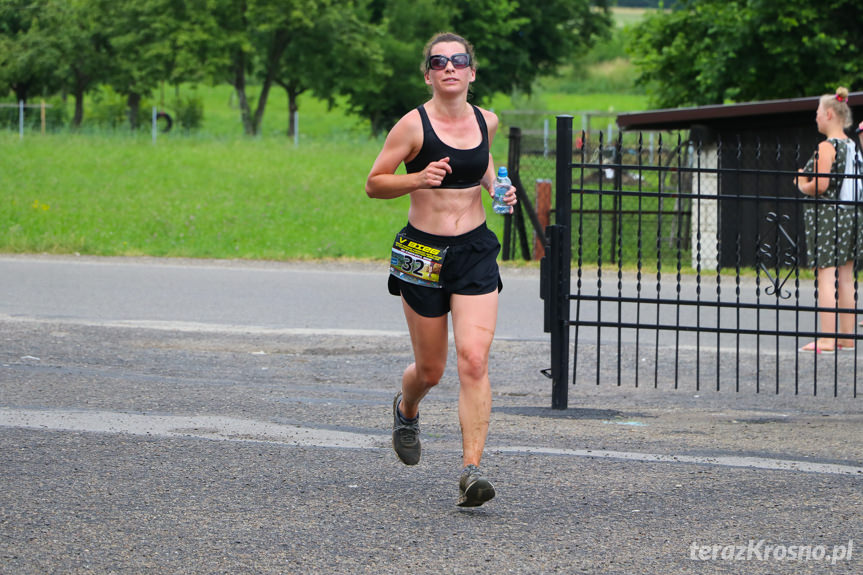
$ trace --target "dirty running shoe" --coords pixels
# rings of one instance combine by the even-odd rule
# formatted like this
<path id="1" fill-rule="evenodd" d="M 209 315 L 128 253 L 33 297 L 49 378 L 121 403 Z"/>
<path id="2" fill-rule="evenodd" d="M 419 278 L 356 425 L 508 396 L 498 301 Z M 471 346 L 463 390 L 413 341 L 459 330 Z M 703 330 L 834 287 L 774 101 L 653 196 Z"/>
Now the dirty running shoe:
<path id="1" fill-rule="evenodd" d="M 393 426 L 392 441 L 393 447 L 397 455 L 402 462 L 407 465 L 415 465 L 419 462 L 421 453 L 421 443 L 419 439 L 419 429 L 418 418 L 412 423 L 406 423 L 401 420 L 398 413 L 398 407 L 402 393 L 400 390 L 396 395 L 393 402 L 393 415 L 394 421 Z"/>
<path id="2" fill-rule="evenodd" d="M 465 507 L 474 507 L 479 506 L 495 497 L 495 490 L 491 482 L 484 478 L 480 470 L 476 465 L 470 464 L 464 468 L 460 477 L 459 485 L 460 491 L 458 506 Z"/>

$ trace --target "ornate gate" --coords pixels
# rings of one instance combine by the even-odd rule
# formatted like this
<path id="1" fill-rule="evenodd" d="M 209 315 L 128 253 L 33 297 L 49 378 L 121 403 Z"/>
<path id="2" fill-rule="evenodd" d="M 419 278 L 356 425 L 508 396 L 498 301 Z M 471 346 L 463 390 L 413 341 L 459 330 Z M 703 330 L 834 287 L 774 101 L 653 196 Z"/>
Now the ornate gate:
<path id="1" fill-rule="evenodd" d="M 818 322 L 821 315 L 854 325 L 841 339 L 859 344 L 863 331 L 856 322 L 857 272 L 850 287 L 835 271 L 827 282 L 807 267 L 802 220 L 804 210 L 853 210 L 855 224 L 863 225 L 863 208 L 854 204 L 800 195 L 795 186 L 800 147 L 785 156 L 779 146 L 764 150 L 759 144 L 677 141 L 648 148 L 643 135 L 632 142 L 590 142 L 584 133 L 574 139 L 571 116 L 557 117 L 554 223 L 545 230 L 545 254 L 541 268 L 541 293 L 545 306 L 545 328 L 551 339 L 552 408 L 567 408 L 569 382 L 681 388 L 805 394 L 820 394 L 826 388 L 835 396 L 857 396 L 857 363 L 863 361 L 863 352 L 849 345 L 831 355 L 798 350 L 816 337 L 833 337 L 833 329 Z M 853 305 L 839 303 L 847 289 L 853 289 Z"/>

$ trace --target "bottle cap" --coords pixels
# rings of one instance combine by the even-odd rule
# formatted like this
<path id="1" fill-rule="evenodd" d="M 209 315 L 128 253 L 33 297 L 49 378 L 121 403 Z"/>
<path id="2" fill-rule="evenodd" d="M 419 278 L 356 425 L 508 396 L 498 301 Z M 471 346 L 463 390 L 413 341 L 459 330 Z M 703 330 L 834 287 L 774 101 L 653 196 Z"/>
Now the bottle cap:
<path id="1" fill-rule="evenodd" d="M 508 175 L 507 168 L 504 166 L 500 166 L 498 170 L 498 177 L 507 177 Z"/>

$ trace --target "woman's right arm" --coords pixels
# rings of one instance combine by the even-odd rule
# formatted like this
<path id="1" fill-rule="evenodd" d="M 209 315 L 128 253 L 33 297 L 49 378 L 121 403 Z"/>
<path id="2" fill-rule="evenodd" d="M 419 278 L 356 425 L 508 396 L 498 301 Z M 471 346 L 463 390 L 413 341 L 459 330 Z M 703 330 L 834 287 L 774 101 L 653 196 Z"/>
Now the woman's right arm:
<path id="1" fill-rule="evenodd" d="M 422 129 L 418 112 L 412 111 L 400 120 L 389 133 L 382 149 L 371 168 L 364 190 L 370 198 L 385 199 L 397 198 L 417 190 L 439 186 L 444 176 L 451 171 L 447 158 L 430 163 L 423 171 L 410 174 L 394 174 L 400 164 L 416 155 L 422 145 Z"/>

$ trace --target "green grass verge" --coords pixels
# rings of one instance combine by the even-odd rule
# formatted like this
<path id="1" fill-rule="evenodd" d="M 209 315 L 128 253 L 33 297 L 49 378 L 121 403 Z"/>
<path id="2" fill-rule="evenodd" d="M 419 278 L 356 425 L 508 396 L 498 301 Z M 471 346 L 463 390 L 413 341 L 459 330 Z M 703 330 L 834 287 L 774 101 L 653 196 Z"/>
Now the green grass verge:
<path id="1" fill-rule="evenodd" d="M 86 128 L 79 133 L 27 131 L 21 140 L 16 131 L 0 131 L 4 160 L 0 177 L 4 198 L 0 219 L 0 251 L 8 253 L 73 253 L 114 256 L 127 255 L 288 260 L 326 258 L 385 259 L 394 233 L 407 221 L 408 198 L 385 201 L 368 199 L 364 192 L 365 178 L 384 140 L 370 138 L 365 123 L 310 97 L 300 98 L 300 144 L 287 137 L 287 105 L 277 106 L 279 92 L 272 94 L 260 137 L 245 137 L 227 87 L 199 88 L 205 106 L 204 128 L 195 134 L 160 134 L 154 144 L 148 129 L 132 135 L 124 127 L 111 132 Z M 612 96 L 585 97 L 546 95 L 552 109 L 594 109 Z M 507 126 L 502 125 L 492 148 L 497 165 L 506 164 Z M 502 237 L 503 219 L 491 213 L 490 199 L 486 199 L 489 226 Z M 509 98 L 499 98 L 493 103 L 498 112 L 513 107 Z M 616 102 L 627 102 L 627 97 L 613 96 Z"/>
<path id="2" fill-rule="evenodd" d="M 395 230 L 406 220 L 407 198 L 385 202 L 368 200 L 362 187 L 378 147 L 376 143 L 314 143 L 294 148 L 283 140 L 228 140 L 162 139 L 155 147 L 148 138 L 61 135 L 14 140 L 6 133 L 2 137 L 6 157 L 7 207 L 0 215 L 0 248 L 7 252 L 83 253 L 101 255 L 141 255 L 221 258 L 292 259 L 343 257 L 362 258 L 382 257 Z"/>
<path id="3" fill-rule="evenodd" d="M 16 129 L 0 132 L 4 158 L 0 174 L 3 198 L 0 210 L 0 252 L 234 258 L 289 260 L 323 258 L 386 259 L 393 234 L 406 222 L 409 199 L 369 200 L 364 193 L 365 178 L 384 140 L 370 138 L 367 123 L 306 94 L 300 97 L 298 146 L 286 136 L 289 118 L 287 100 L 282 89 L 272 90 L 259 137 L 245 137 L 230 86 L 162 88 L 145 102 L 169 111 L 177 97 L 197 96 L 204 106 L 203 128 L 194 134 L 159 134 L 154 145 L 148 129 L 132 135 L 124 126 L 110 132 L 86 123 L 86 112 L 97 104 L 88 100 L 85 109 L 85 124 L 78 134 L 65 133 L 49 125 L 46 137 L 31 128 L 20 141 Z M 497 96 L 488 106 L 500 115 L 502 123 L 492 149 L 497 165 L 507 164 L 508 110 L 521 109 L 579 114 L 583 111 L 620 111 L 646 109 L 645 96 L 614 93 L 629 64 L 612 61 L 598 66 L 574 66 L 559 79 L 544 79 L 530 97 Z M 642 11 L 615 10 L 618 26 L 626 26 L 644 16 Z M 502 238 L 503 219 L 491 213 L 489 198 L 485 199 L 489 226 Z M 587 70 L 591 77 L 576 87 L 571 78 L 583 76 Z M 247 96 L 256 104 L 258 95 L 252 87 Z M 606 54 L 612 48 L 599 46 L 597 54 Z"/>

